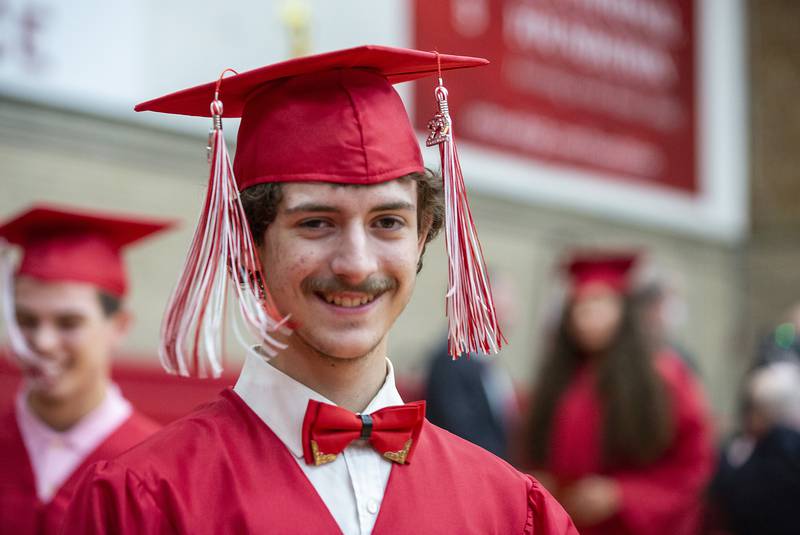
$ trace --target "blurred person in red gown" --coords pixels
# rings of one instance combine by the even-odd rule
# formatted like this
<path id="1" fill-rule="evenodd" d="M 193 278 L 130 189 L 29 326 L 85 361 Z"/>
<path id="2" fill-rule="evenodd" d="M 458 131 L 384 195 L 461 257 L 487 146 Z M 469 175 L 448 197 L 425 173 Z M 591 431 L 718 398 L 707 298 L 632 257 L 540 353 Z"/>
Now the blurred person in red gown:
<path id="1" fill-rule="evenodd" d="M 534 388 L 525 449 L 527 460 L 543 482 L 568 511 L 583 535 L 696 534 L 701 517 L 701 498 L 713 465 L 712 438 L 702 387 L 680 358 L 672 352 L 648 347 L 630 297 L 630 273 L 636 261 L 636 255 L 590 252 L 574 256 L 565 266 L 571 285 L 564 312 Z"/>
<path id="2" fill-rule="evenodd" d="M 0 415 L 0 531 L 17 535 L 56 533 L 80 476 L 91 463 L 115 456 L 158 430 L 156 424 L 134 410 L 110 379 L 110 355 L 119 347 L 133 320 L 124 303 L 127 281 L 120 249 L 168 226 L 165 222 L 104 215 L 39 205 L 0 225 L 0 240 L 22 248 L 22 261 L 15 267 L 6 247 L 0 265 L 3 272 L 3 309 L 12 352 L 21 367 L 23 380 L 14 404 Z"/>

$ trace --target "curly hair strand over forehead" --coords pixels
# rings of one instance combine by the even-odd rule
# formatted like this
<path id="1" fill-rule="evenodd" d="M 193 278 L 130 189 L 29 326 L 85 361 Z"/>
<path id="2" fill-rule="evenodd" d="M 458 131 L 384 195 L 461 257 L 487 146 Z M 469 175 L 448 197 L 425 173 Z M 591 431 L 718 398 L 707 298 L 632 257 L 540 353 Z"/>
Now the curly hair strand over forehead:
<path id="1" fill-rule="evenodd" d="M 428 169 L 423 172 L 410 174 L 400 177 L 396 180 L 410 180 L 416 183 L 418 233 L 427 231 L 425 246 L 436 237 L 444 225 L 444 194 L 442 177 Z M 263 183 L 248 188 L 240 192 L 240 197 L 254 242 L 260 247 L 263 243 L 263 239 L 266 229 L 276 218 L 283 195 L 281 183 Z M 424 248 L 417 267 L 417 272 L 421 271 L 425 247 Z M 344 185 L 341 187 L 371 187 L 368 185 Z"/>

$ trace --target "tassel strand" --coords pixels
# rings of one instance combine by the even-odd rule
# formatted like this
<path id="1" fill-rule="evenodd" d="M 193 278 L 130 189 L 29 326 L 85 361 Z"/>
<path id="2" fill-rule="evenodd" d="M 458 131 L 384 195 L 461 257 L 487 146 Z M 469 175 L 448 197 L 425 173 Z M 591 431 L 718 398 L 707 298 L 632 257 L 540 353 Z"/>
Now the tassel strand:
<path id="1" fill-rule="evenodd" d="M 448 257 L 448 291 L 446 295 L 446 314 L 448 318 L 448 352 L 455 359 L 464 354 L 474 353 L 495 354 L 507 342 L 498 324 L 488 275 L 481 246 L 471 212 L 453 133 L 453 126 L 449 111 L 448 94 L 439 72 L 439 84 L 435 90 L 438 112 L 427 126 L 431 131 L 427 141 L 428 146 L 439 145 L 442 173 L 445 191 L 445 234 Z"/>
<path id="2" fill-rule="evenodd" d="M 11 354 L 25 366 L 39 370 L 44 376 L 53 377 L 60 373 L 60 368 L 56 362 L 41 357 L 29 346 L 16 320 L 16 314 L 14 302 L 14 266 L 11 247 L 5 240 L 0 239 L 0 281 L 2 281 L 2 294 L 0 298 L 2 302 L 2 311 L 10 346 Z"/>
<path id="3" fill-rule="evenodd" d="M 229 277 L 232 283 L 241 318 L 249 333 L 262 343 L 259 353 L 273 356 L 286 346 L 273 336 L 277 331 L 288 334 L 286 324 L 288 317 L 282 318 L 265 286 L 260 263 L 239 196 L 221 124 L 223 106 L 216 94 L 211 106 L 213 127 L 209 135 L 210 177 L 205 202 L 180 280 L 169 301 L 162 326 L 161 346 L 159 353 L 162 364 L 168 372 L 186 376 L 219 376 L 222 371 L 222 359 Z M 253 350 L 244 344 L 248 352 Z"/>

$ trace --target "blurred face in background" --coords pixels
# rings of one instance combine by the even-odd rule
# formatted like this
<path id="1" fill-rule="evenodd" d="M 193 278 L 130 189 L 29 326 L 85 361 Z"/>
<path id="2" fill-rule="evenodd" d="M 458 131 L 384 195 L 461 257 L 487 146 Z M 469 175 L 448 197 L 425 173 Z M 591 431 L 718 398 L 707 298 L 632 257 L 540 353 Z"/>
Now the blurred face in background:
<path id="1" fill-rule="evenodd" d="M 744 424 L 746 432 L 758 438 L 766 434 L 774 427 L 779 425 L 800 431 L 800 364 L 792 361 L 781 361 L 760 367 L 753 371 L 747 381 L 745 393 L 747 405 Z"/>
<path id="2" fill-rule="evenodd" d="M 686 303 L 675 289 L 664 285 L 652 285 L 637 296 L 640 306 L 639 311 L 641 319 L 641 325 L 647 335 L 657 344 L 663 343 L 671 337 L 686 323 L 687 311 Z"/>
<path id="3" fill-rule="evenodd" d="M 20 275 L 15 284 L 15 305 L 17 321 L 30 349 L 42 360 L 50 363 L 55 371 L 46 375 L 40 367 L 23 363 L 23 371 L 30 389 L 30 395 L 45 403 L 62 403 L 78 397 L 85 393 L 93 393 L 107 381 L 110 366 L 109 359 L 111 352 L 118 348 L 128 329 L 130 317 L 126 311 L 119 310 L 109 314 L 104 311 L 97 288 L 89 284 L 73 282 L 50 282 Z"/>
<path id="4" fill-rule="evenodd" d="M 616 338 L 622 320 L 624 303 L 618 292 L 602 284 L 598 284 L 584 288 L 573 298 L 570 313 L 570 330 L 579 349 L 584 352 L 591 355 L 602 353 L 610 347 Z"/>

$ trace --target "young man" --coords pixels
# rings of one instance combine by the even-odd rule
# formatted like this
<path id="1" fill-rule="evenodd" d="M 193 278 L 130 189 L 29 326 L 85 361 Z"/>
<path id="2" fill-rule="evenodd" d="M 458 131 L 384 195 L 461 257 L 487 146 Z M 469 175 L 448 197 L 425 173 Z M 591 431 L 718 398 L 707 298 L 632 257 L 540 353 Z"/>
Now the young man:
<path id="1" fill-rule="evenodd" d="M 114 461 L 99 463 L 84 481 L 64 525 L 64 533 L 347 533 L 410 533 L 553 534 L 576 533 L 567 515 L 539 484 L 492 455 L 426 422 L 423 403 L 402 404 L 387 353 L 387 333 L 410 299 L 425 246 L 442 225 L 441 183 L 424 169 L 418 144 L 402 103 L 391 83 L 421 77 L 437 70 L 482 64 L 480 60 L 381 47 L 361 47 L 272 65 L 143 104 L 136 108 L 197 115 L 222 112 L 214 92 L 224 103 L 227 116 L 242 116 L 235 163 L 236 183 L 263 271 L 238 274 L 247 263 L 246 252 L 215 265 L 213 255 L 194 254 L 232 237 L 214 232 L 216 218 L 227 209 L 209 200 L 181 284 L 170 303 L 165 324 L 165 361 L 174 371 L 196 368 L 197 353 L 182 357 L 180 340 L 188 334 L 176 321 L 195 313 L 198 297 L 215 293 L 206 287 L 196 288 L 198 274 L 212 280 L 223 266 L 244 285 L 263 276 L 264 294 L 280 314 L 290 318 L 293 334 L 284 335 L 275 323 L 259 352 L 250 352 L 235 388 L 223 393 L 221 399 L 176 423 Z M 222 199 L 227 166 L 216 158 L 224 155 L 216 143 L 209 199 Z M 262 357 L 280 348 L 269 362 Z"/>
<path id="2" fill-rule="evenodd" d="M 23 259 L 14 277 L 3 282 L 9 335 L 23 371 L 23 383 L 13 408 L 0 417 L 0 522 L 3 532 L 19 534 L 57 533 L 79 477 L 87 466 L 97 461 L 112 458 L 158 430 L 154 423 L 134 411 L 109 379 L 110 357 L 128 330 L 132 318 L 122 303 L 127 287 L 120 249 L 168 226 L 162 222 L 120 218 L 47 207 L 34 207 L 0 226 L 0 237 L 23 248 Z M 14 272 L 7 255 L 3 260 L 8 276 Z"/>

